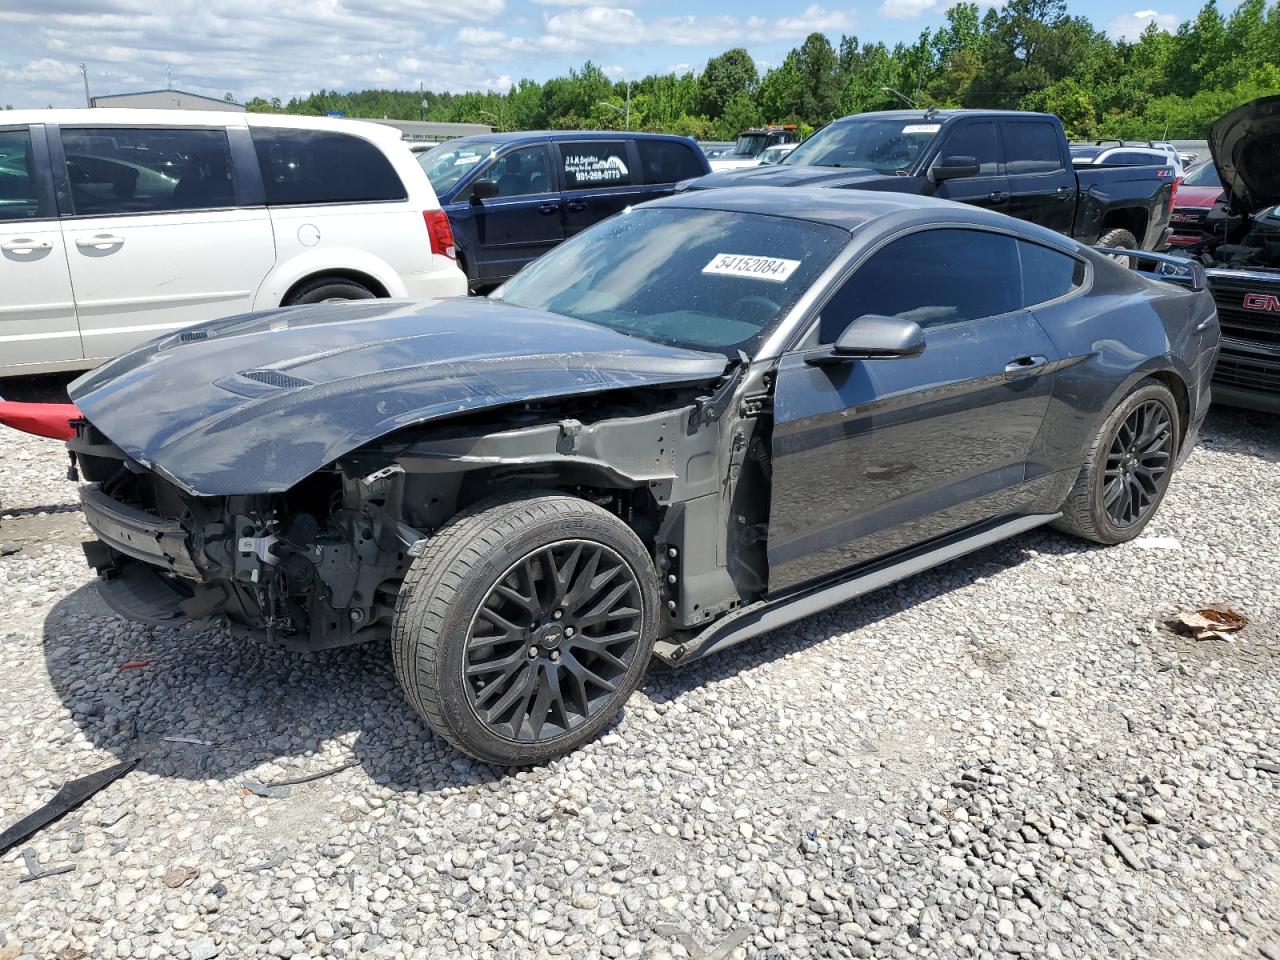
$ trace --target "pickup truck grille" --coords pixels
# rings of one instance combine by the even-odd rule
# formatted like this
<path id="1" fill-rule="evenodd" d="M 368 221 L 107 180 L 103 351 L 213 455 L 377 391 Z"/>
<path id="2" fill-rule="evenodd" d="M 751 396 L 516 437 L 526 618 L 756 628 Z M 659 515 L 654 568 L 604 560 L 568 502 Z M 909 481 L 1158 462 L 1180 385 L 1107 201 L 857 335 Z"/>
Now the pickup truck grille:
<path id="1" fill-rule="evenodd" d="M 1280 366 L 1274 364 L 1251 362 L 1238 356 L 1224 353 L 1219 356 L 1213 375 L 1213 381 L 1223 386 L 1268 393 L 1280 394 Z"/>
<path id="2" fill-rule="evenodd" d="M 1273 279 L 1239 278 L 1210 275 L 1209 284 L 1217 306 L 1223 339 L 1237 340 L 1270 348 L 1280 347 L 1280 273 Z"/>

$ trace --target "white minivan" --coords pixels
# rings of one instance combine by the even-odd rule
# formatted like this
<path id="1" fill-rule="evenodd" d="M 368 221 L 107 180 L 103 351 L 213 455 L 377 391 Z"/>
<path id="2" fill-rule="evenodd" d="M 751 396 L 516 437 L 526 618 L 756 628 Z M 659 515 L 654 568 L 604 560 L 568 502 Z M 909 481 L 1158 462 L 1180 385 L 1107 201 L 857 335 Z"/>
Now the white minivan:
<path id="1" fill-rule="evenodd" d="M 0 112 L 0 376 L 90 368 L 163 332 L 205 320 L 252 310 L 326 300 L 386 297 L 419 299 L 466 294 L 466 278 L 456 264 L 452 232 L 426 175 L 396 130 L 375 124 L 324 118 L 166 110 L 72 109 Z"/>

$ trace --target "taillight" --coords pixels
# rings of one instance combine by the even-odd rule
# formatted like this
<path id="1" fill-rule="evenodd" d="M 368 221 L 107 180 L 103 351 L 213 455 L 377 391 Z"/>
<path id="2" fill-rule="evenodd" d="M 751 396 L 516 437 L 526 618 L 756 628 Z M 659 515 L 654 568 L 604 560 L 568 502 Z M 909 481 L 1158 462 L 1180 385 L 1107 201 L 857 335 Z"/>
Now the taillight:
<path id="1" fill-rule="evenodd" d="M 1171 209 L 1176 207 L 1176 199 L 1179 187 L 1183 181 L 1183 177 L 1180 176 L 1175 178 L 1171 195 Z"/>
<path id="2" fill-rule="evenodd" d="M 424 219 L 428 231 L 432 253 L 446 256 L 451 259 L 456 259 L 456 250 L 450 223 L 447 215 L 443 210 L 424 211 Z"/>

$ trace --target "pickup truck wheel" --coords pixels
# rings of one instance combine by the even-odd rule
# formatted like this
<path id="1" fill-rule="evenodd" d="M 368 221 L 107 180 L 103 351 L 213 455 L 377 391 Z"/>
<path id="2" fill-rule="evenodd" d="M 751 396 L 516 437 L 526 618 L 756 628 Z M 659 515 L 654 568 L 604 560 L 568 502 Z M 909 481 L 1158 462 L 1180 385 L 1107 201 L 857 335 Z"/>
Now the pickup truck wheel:
<path id="1" fill-rule="evenodd" d="M 358 282 L 340 277 L 326 277 L 322 276 L 305 282 L 290 294 L 282 305 L 286 306 L 338 301 L 372 299 L 376 296 L 374 292 Z"/>
<path id="2" fill-rule="evenodd" d="M 1162 500 L 1172 476 L 1180 434 L 1179 415 L 1175 399 L 1165 384 L 1145 378 L 1127 395 L 1106 420 L 1090 448 L 1084 466 L 1062 509 L 1062 517 L 1053 525 L 1064 531 L 1099 544 L 1117 544 L 1137 537 L 1151 519 Z"/>
<path id="3" fill-rule="evenodd" d="M 504 501 L 486 501 L 453 519 L 427 541 L 425 552 L 413 562 L 398 597 L 392 637 L 395 672 L 409 700 L 434 731 L 458 749 L 479 760 L 506 765 L 537 764 L 574 749 L 596 736 L 618 712 L 640 681 L 653 650 L 659 609 L 656 576 L 645 546 L 627 526 L 603 508 L 574 497 L 548 493 Z"/>
<path id="4" fill-rule="evenodd" d="M 1098 240 L 1095 246 L 1133 249 L 1137 249 L 1139 243 L 1131 232 L 1122 228 L 1115 228 L 1105 232 Z M 1133 258 L 1122 255 L 1115 255 L 1111 258 L 1130 268 L 1134 268 Z"/>

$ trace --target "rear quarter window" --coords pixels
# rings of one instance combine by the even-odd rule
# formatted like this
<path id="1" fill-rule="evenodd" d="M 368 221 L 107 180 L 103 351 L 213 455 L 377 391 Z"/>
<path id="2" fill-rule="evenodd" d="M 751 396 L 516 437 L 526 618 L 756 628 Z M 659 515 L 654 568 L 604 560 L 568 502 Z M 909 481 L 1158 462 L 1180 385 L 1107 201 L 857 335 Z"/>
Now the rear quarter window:
<path id="1" fill-rule="evenodd" d="M 391 201 L 407 200 L 406 189 L 388 159 L 377 146 L 359 137 L 336 132 L 274 128 L 253 128 L 251 133 L 261 172 L 268 205 L 322 204 Z"/>
<path id="2" fill-rule="evenodd" d="M 1051 173 L 1064 169 L 1057 128 L 1049 122 L 1037 121 L 1007 121 L 1004 126 L 1006 161 L 1006 172 L 1010 175 L 1021 175 Z"/>
<path id="3" fill-rule="evenodd" d="M 568 190 L 608 187 L 628 186 L 635 182 L 631 171 L 625 141 L 562 141 L 557 146 L 566 186 Z"/>
<path id="4" fill-rule="evenodd" d="M 705 172 L 702 162 L 691 145 L 670 141 L 638 140 L 636 144 L 639 155 L 644 182 L 650 184 L 667 184 L 690 178 L 702 176 Z"/>
<path id="5" fill-rule="evenodd" d="M 1022 301 L 1024 306 L 1030 307 L 1050 301 L 1066 295 L 1083 284 L 1085 273 L 1084 263 L 1075 258 L 1041 245 L 1019 240 L 1017 244 L 1021 262 L 1022 284 Z"/>

